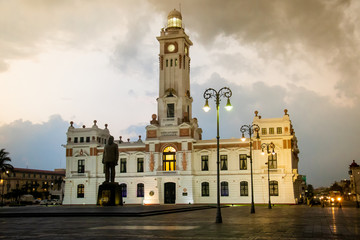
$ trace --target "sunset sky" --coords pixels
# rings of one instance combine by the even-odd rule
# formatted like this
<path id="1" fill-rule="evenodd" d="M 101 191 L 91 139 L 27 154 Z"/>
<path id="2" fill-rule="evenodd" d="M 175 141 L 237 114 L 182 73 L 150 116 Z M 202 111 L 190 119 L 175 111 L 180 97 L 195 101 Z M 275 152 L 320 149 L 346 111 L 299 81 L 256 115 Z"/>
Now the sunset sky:
<path id="1" fill-rule="evenodd" d="M 190 49 L 191 65 L 191 94 L 193 98 L 193 116 L 198 118 L 199 124 L 203 131 L 203 139 L 211 139 L 216 137 L 216 117 L 213 111 L 205 114 L 201 109 L 204 104 L 203 93 L 207 88 L 230 87 L 233 92 L 232 103 L 234 107 L 232 112 L 220 111 L 220 138 L 239 138 L 241 125 L 250 124 L 256 109 L 263 118 L 282 117 L 286 107 L 297 136 L 300 153 L 299 173 L 307 176 L 307 182 L 317 187 L 331 185 L 335 180 L 348 179 L 348 167 L 354 159 L 360 164 L 360 104 L 360 27 L 359 23 L 360 1 L 340 0 L 336 1 L 302 0 L 257 0 L 196 0 L 127 0 L 96 0 L 50 1 L 46 0 L 18 1 L 0 0 L 0 147 L 9 151 L 13 166 L 41 169 L 65 168 L 65 150 L 61 145 L 66 143 L 66 132 L 70 121 L 74 121 L 76 126 L 91 126 L 96 118 L 100 127 L 107 123 L 111 133 L 117 140 L 119 136 L 136 140 L 138 135 L 145 137 L 145 127 L 150 122 L 152 113 L 157 113 L 159 44 L 156 38 L 166 23 L 167 15 L 173 8 L 181 9 L 185 30 L 194 44 Z"/>

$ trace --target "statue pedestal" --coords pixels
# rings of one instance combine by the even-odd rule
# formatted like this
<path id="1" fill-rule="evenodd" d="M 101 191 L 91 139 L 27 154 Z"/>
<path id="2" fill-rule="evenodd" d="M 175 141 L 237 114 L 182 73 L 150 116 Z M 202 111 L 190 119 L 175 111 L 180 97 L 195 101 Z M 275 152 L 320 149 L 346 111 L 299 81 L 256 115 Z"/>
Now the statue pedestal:
<path id="1" fill-rule="evenodd" d="M 109 182 L 109 183 L 104 182 L 104 183 L 99 186 L 98 193 L 97 205 L 106 206 L 114 206 L 123 205 L 121 188 L 119 184 L 114 182 L 114 183 Z"/>

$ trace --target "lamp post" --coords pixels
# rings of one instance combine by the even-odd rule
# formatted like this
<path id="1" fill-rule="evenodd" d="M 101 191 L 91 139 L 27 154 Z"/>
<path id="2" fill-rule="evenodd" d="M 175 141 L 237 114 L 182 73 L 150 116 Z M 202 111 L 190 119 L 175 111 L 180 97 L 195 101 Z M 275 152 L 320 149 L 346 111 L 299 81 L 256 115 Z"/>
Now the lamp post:
<path id="1" fill-rule="evenodd" d="M 264 149 L 266 148 L 266 151 L 269 157 L 269 153 L 270 154 L 275 155 L 275 153 L 274 148 L 275 150 L 275 146 L 272 142 L 268 144 L 267 143 L 263 143 L 261 146 L 262 150 L 262 155 L 265 155 Z M 269 200 L 268 207 L 269 209 L 273 208 L 271 207 L 270 190 L 270 173 L 269 168 L 270 170 L 269 163 L 269 159 L 268 157 L 268 161 L 264 164 L 266 164 L 268 168 L 268 188 L 269 196 L 268 194 Z M 270 152 L 270 147 L 273 150 L 271 151 Z"/>
<path id="2" fill-rule="evenodd" d="M 206 89 L 204 93 L 205 104 L 203 108 L 204 111 L 207 112 L 211 109 L 210 108 L 208 103 L 208 99 L 213 98 L 215 98 L 216 107 L 217 115 L 217 160 L 216 165 L 217 163 L 217 206 L 216 223 L 222 223 L 222 219 L 220 207 L 220 171 L 219 150 L 219 138 L 220 140 L 219 131 L 219 110 L 220 98 L 223 97 L 227 98 L 227 103 L 225 107 L 225 109 L 229 111 L 232 109 L 232 105 L 230 103 L 230 97 L 232 96 L 232 92 L 229 87 L 224 87 L 217 91 L 212 88 Z"/>
<path id="3" fill-rule="evenodd" d="M 251 175 L 251 213 L 255 213 L 254 199 L 253 182 L 253 177 L 252 158 L 252 135 L 254 132 L 255 131 L 257 133 L 256 138 L 259 139 L 259 131 L 260 129 L 258 125 L 257 124 L 253 124 L 251 125 L 245 125 L 241 126 L 240 131 L 242 132 L 242 136 L 241 140 L 244 142 L 246 139 L 244 134 L 246 131 L 249 135 L 250 154 L 251 155 L 247 155 L 247 159 L 248 157 L 250 159 Z"/>

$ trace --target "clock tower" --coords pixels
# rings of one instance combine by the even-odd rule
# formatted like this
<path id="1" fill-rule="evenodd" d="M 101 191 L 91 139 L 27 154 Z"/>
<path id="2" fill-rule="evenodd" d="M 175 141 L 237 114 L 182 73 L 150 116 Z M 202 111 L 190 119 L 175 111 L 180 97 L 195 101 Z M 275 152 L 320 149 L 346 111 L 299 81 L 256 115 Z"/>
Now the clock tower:
<path id="1" fill-rule="evenodd" d="M 160 126 L 173 125 L 178 125 L 184 122 L 190 122 L 192 118 L 192 107 L 191 105 L 193 100 L 190 93 L 190 63 L 189 50 L 192 43 L 182 26 L 182 16 L 180 12 L 175 9 L 169 13 L 167 21 L 167 27 L 161 30 L 161 35 L 156 39 L 160 42 L 159 67 L 159 98 L 157 99 L 158 103 L 158 118 Z"/>

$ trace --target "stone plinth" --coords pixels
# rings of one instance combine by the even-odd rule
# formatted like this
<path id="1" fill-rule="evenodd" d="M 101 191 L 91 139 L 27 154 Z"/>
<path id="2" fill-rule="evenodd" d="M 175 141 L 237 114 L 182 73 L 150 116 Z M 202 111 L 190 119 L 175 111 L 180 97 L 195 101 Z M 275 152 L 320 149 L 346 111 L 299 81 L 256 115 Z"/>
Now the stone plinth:
<path id="1" fill-rule="evenodd" d="M 99 186 L 97 205 L 106 206 L 114 206 L 123 205 L 121 188 L 119 184 L 117 183 L 105 183 L 105 182 Z"/>

